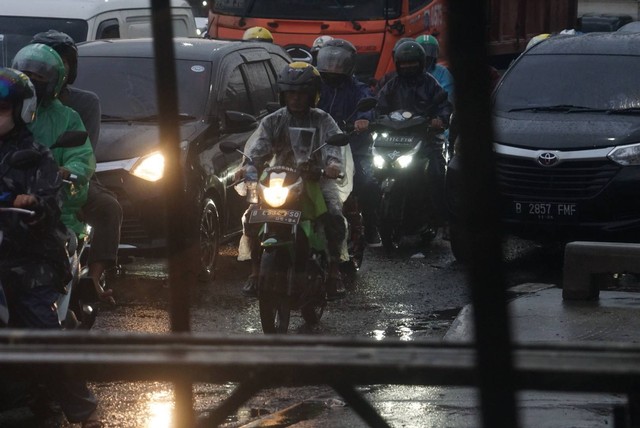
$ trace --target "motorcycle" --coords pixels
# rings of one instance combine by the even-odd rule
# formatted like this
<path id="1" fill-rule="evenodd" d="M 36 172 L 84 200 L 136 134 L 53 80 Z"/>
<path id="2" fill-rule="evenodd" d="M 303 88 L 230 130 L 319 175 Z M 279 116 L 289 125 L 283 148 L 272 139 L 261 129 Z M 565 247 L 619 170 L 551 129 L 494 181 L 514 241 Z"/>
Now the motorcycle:
<path id="1" fill-rule="evenodd" d="M 260 268 L 258 280 L 258 298 L 261 323 L 264 334 L 286 333 L 289 326 L 291 311 L 299 309 L 306 324 L 318 324 L 326 306 L 326 281 L 328 277 L 328 256 L 325 239 L 318 219 L 327 209 L 318 181 L 324 172 L 310 165 L 311 156 L 325 145 L 311 151 L 315 129 L 301 128 L 289 128 L 291 139 L 300 143 L 293 144 L 297 167 L 277 165 L 264 167 L 258 180 L 258 172 L 252 160 L 239 150 L 234 143 L 220 142 L 220 149 L 226 153 L 237 151 L 243 154 L 249 161 L 244 181 L 247 188 L 247 198 L 251 204 L 247 222 L 259 227 L 258 238 L 260 242 Z M 344 134 L 338 134 L 331 137 L 325 144 L 343 146 L 348 145 L 349 137 Z"/>
<path id="2" fill-rule="evenodd" d="M 63 329 L 89 329 L 93 326 L 97 314 L 95 305 L 100 300 L 92 281 L 87 275 L 88 270 L 83 264 L 84 257 L 89 238 L 89 233 L 84 237 L 78 238 L 74 232 L 66 230 L 66 245 L 71 271 L 71 277 L 56 303 L 58 319 Z M 39 161 L 40 153 L 30 150 L 23 150 L 13 153 L 10 162 L 14 168 L 27 168 Z M 72 147 L 83 144 L 87 136 L 86 132 L 77 131 L 71 131 L 63 134 L 51 148 L 64 147 Z M 0 195 L 0 213 L 15 213 L 22 216 L 33 216 L 35 212 L 9 206 L 14 195 L 6 193 Z M 5 326 L 9 324 L 9 312 L 5 294 L 0 283 L 0 320 Z M 68 179 L 64 180 L 67 184 L 72 185 L 78 181 L 72 174 Z M 2 243 L 2 234 L 0 230 L 0 246 Z"/>
<path id="3" fill-rule="evenodd" d="M 439 186 L 443 183 L 446 169 L 445 154 L 445 139 L 441 136 L 443 129 L 434 129 L 429 126 L 431 119 L 427 113 L 423 115 L 404 110 L 396 110 L 387 115 L 380 116 L 369 126 L 373 131 L 373 159 L 374 173 L 381 185 L 381 199 L 378 213 L 380 221 L 379 231 L 384 249 L 388 252 L 398 248 L 403 237 L 410 235 L 420 235 L 423 244 L 428 244 L 437 234 L 435 213 L 445 207 L 435 207 L 428 192 L 424 189 L 425 173 L 430 162 L 437 162 L 435 169 L 439 180 L 427 181 L 427 186 Z M 432 106 L 437 106 L 441 100 L 434 100 Z M 433 107 L 423 110 L 429 113 Z"/>

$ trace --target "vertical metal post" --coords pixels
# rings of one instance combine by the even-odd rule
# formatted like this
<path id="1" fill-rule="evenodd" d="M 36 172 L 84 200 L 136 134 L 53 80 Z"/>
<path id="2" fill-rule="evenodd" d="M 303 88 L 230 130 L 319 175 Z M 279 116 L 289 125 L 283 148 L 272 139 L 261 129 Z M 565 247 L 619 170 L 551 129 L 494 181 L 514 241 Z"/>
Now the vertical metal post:
<path id="1" fill-rule="evenodd" d="M 171 327 L 173 332 L 186 332 L 190 331 L 189 294 L 189 282 L 185 270 L 190 264 L 185 262 L 187 250 L 186 240 L 188 233 L 183 213 L 187 205 L 183 191 L 182 175 L 180 169 L 180 143 L 174 48 L 171 9 L 169 0 L 151 0 L 155 60 L 159 119 L 159 134 L 162 142 L 165 161 L 164 186 L 165 193 L 167 225 L 167 240 L 169 267 L 170 297 L 170 311 Z M 177 379 L 174 383 L 175 407 L 175 427 L 190 427 L 194 426 L 192 391 L 192 385 L 190 380 Z"/>
<path id="2" fill-rule="evenodd" d="M 507 313 L 505 284 L 502 269 L 502 256 L 498 198 L 494 155 L 492 149 L 492 135 L 489 94 L 489 75 L 487 55 L 486 24 L 488 1 L 470 0 L 453 0 L 448 2 L 449 53 L 456 87 L 456 112 L 460 125 L 460 140 L 459 149 L 462 172 L 462 212 L 469 231 L 467 238 L 472 260 L 468 270 L 468 276 L 471 289 L 476 336 L 478 385 L 480 393 L 483 427 L 517 427 L 517 414 L 515 404 L 515 391 L 509 322 Z"/>

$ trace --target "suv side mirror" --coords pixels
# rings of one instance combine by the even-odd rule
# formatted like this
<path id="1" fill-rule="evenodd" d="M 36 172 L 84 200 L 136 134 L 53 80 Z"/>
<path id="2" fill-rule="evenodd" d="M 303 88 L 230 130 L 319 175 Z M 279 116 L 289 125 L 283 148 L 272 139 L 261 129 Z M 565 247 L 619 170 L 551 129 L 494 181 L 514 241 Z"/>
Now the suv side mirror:
<path id="1" fill-rule="evenodd" d="M 224 113 L 225 117 L 225 121 L 224 125 L 221 130 L 222 134 L 237 133 L 248 132 L 253 130 L 258 127 L 258 122 L 254 116 L 242 112 L 234 111 L 227 111 Z"/>

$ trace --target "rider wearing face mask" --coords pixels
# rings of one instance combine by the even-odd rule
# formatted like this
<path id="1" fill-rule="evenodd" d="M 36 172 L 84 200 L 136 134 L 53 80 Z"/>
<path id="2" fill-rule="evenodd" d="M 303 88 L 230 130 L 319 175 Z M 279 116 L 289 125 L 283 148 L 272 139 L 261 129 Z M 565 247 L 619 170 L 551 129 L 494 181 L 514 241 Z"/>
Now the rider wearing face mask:
<path id="1" fill-rule="evenodd" d="M 353 190 L 358 197 L 362 210 L 366 241 L 371 246 L 381 246 L 377 229 L 376 211 L 380 195 L 380 189 L 371 169 L 372 161 L 371 147 L 372 143 L 371 135 L 367 132 L 369 121 L 373 119 L 373 111 L 361 112 L 356 112 L 357 103 L 363 98 L 374 97 L 368 86 L 357 79 L 354 75 L 356 56 L 357 52 L 352 43 L 342 39 L 333 39 L 328 41 L 319 49 L 317 57 L 317 68 L 321 75 L 323 83 L 318 107 L 330 114 L 338 124 L 353 125 L 355 133 L 350 140 L 350 147 L 354 163 Z"/>
<path id="2" fill-rule="evenodd" d="M 71 131 L 87 131 L 78 113 L 72 109 L 63 105 L 58 98 L 66 78 L 66 71 L 62 59 L 51 47 L 37 43 L 25 46 L 16 55 L 13 60 L 12 67 L 24 72 L 35 85 L 38 102 L 35 121 L 27 125 L 37 142 L 47 147 L 51 147 L 64 132 Z M 56 148 L 52 150 L 55 159 L 58 163 L 61 175 L 65 178 L 72 174 L 78 176 L 78 182 L 71 186 L 65 186 L 65 197 L 62 210 L 62 222 L 77 234 L 83 234 L 85 229 L 84 224 L 76 217 L 79 211 L 86 201 L 88 192 L 88 181 L 95 171 L 95 159 L 89 137 L 82 146 L 74 147 L 66 147 Z"/>
<path id="3" fill-rule="evenodd" d="M 379 114 L 388 114 L 396 110 L 406 110 L 416 114 L 425 115 L 431 118 L 430 125 L 433 129 L 445 129 L 448 125 L 452 110 L 452 106 L 448 99 L 447 93 L 425 69 L 426 57 L 424 49 L 416 41 L 407 41 L 397 48 L 394 57 L 397 74 L 380 90 L 376 109 Z M 442 155 L 442 147 L 436 144 L 431 145 L 427 144 L 423 147 L 425 157 L 429 159 L 424 176 L 424 183 L 417 183 L 416 189 L 425 190 L 430 200 L 431 217 L 435 220 L 433 226 L 438 227 L 445 225 L 447 216 L 444 194 L 444 181 L 445 161 Z"/>
<path id="4" fill-rule="evenodd" d="M 287 65 L 280 74 L 277 81 L 282 108 L 265 117 L 245 145 L 244 152 L 259 167 L 272 160 L 272 164 L 296 167 L 295 158 L 289 131 L 290 127 L 311 128 L 315 130 L 312 149 L 320 147 L 331 136 L 341 131 L 330 115 L 322 110 L 315 108 L 320 92 L 320 73 L 311 65 L 304 62 L 294 62 Z M 330 259 L 329 264 L 329 279 L 327 285 L 327 296 L 329 300 L 342 297 L 344 290 L 339 271 L 341 245 L 345 237 L 345 220 L 342 214 L 342 204 L 335 179 L 343 172 L 343 161 L 340 148 L 327 145 L 313 155 L 311 162 L 324 170 L 327 177 L 321 178 L 319 183 L 329 212 L 323 217 Z M 252 272 L 242 294 L 255 296 L 260 265 L 257 230 L 249 230 L 249 225 L 245 223 L 245 233 L 250 239 Z"/>

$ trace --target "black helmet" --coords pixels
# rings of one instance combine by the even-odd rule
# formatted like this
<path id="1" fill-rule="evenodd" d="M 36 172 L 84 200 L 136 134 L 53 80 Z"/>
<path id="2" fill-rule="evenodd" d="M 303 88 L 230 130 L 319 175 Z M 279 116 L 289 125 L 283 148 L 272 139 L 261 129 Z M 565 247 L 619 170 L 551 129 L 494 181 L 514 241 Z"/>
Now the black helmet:
<path id="1" fill-rule="evenodd" d="M 279 75 L 277 81 L 278 89 L 280 93 L 280 102 L 284 106 L 283 92 L 288 91 L 299 91 L 308 92 L 312 97 L 312 105 L 315 106 L 318 100 L 320 94 L 321 82 L 320 74 L 316 68 L 307 62 L 298 61 L 290 63 L 286 66 Z"/>
<path id="2" fill-rule="evenodd" d="M 424 50 L 418 42 L 411 40 L 403 43 L 397 48 L 394 54 L 394 62 L 399 76 L 408 76 L 406 77 L 414 76 L 421 74 L 424 69 L 426 60 L 426 55 Z M 408 63 L 416 63 L 416 66 L 407 67 L 402 65 Z"/>
<path id="3" fill-rule="evenodd" d="M 318 52 L 317 59 L 317 68 L 320 73 L 330 73 L 348 76 L 352 76 L 355 69 L 357 51 L 354 45 L 348 41 L 343 39 L 333 39 L 325 42 Z"/>
<path id="4" fill-rule="evenodd" d="M 395 57 L 395 53 L 399 46 L 406 42 L 410 41 L 414 41 L 414 39 L 409 37 L 405 37 L 397 40 L 392 50 L 392 57 Z"/>
<path id="5" fill-rule="evenodd" d="M 15 124 L 25 124 L 30 123 L 34 119 L 37 103 L 37 99 L 34 87 L 28 77 L 21 71 L 9 68 L 0 68 L 0 102 L 9 102 L 12 106 Z"/>
<path id="6" fill-rule="evenodd" d="M 68 34 L 54 30 L 50 30 L 48 31 L 39 33 L 35 35 L 31 41 L 31 43 L 39 43 L 47 45 L 54 49 L 60 56 L 64 60 L 69 64 L 69 71 L 66 83 L 73 84 L 77 76 L 77 65 L 78 51 L 74 40 Z"/>

